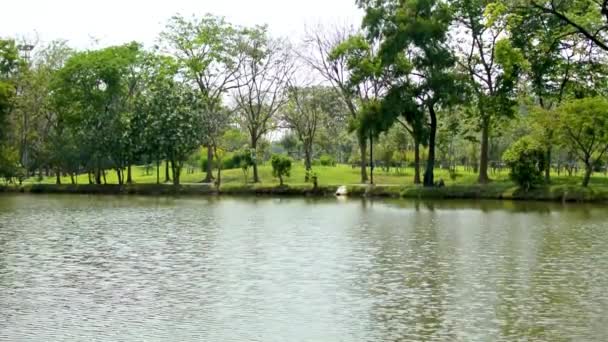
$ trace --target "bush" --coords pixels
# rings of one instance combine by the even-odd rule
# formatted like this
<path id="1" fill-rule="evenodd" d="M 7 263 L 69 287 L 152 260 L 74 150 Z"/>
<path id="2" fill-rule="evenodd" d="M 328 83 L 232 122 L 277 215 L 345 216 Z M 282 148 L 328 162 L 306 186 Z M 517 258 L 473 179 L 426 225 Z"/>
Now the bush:
<path id="1" fill-rule="evenodd" d="M 248 177 L 249 167 L 253 166 L 254 162 L 251 151 L 247 150 L 242 150 L 237 152 L 232 156 L 231 161 L 235 167 L 238 167 L 242 169 L 246 184 L 248 181 Z"/>
<path id="2" fill-rule="evenodd" d="M 328 155 L 322 155 L 319 160 L 320 165 L 323 166 L 336 166 L 336 162 L 334 158 L 332 156 Z"/>
<path id="3" fill-rule="evenodd" d="M 280 184 L 283 187 L 283 177 L 289 177 L 291 169 L 292 164 L 292 160 L 288 157 L 283 155 L 273 155 L 271 159 L 271 163 L 273 171 L 273 176 L 279 178 Z"/>
<path id="4" fill-rule="evenodd" d="M 503 155 L 503 159 L 511 169 L 510 178 L 526 191 L 543 183 L 543 173 L 545 169 L 545 150 L 541 143 L 529 136 L 526 136 L 517 141 L 507 149 Z"/>

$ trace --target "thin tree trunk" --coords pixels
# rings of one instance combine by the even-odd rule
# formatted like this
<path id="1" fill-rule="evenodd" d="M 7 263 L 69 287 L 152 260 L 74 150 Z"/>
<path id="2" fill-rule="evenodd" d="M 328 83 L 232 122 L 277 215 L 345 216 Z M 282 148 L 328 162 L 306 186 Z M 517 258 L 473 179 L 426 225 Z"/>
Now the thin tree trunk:
<path id="1" fill-rule="evenodd" d="M 547 147 L 546 156 L 546 162 L 545 177 L 545 181 L 547 184 L 550 183 L 551 162 L 552 156 L 552 151 L 551 146 L 549 146 Z"/>
<path id="2" fill-rule="evenodd" d="M 373 175 L 374 167 L 373 147 L 373 137 L 371 133 L 369 138 L 370 140 L 370 184 L 373 185 L 374 183 Z"/>
<path id="3" fill-rule="evenodd" d="M 419 143 L 416 138 L 414 145 L 414 173 L 415 171 L 414 178 L 414 184 L 421 184 L 420 171 L 420 143 Z"/>
<path id="4" fill-rule="evenodd" d="M 102 169 L 101 171 L 103 179 L 103 181 L 104 185 L 108 185 L 107 184 L 106 172 L 105 169 Z"/>
<path id="5" fill-rule="evenodd" d="M 218 165 L 217 169 L 217 173 L 216 182 L 215 180 L 217 190 L 219 191 L 221 184 L 221 174 L 222 164 L 218 158 L 215 159 L 218 160 L 217 166 Z M 216 154 L 217 154 L 217 151 L 215 147 L 214 149 Z"/>
<path id="6" fill-rule="evenodd" d="M 179 185 L 180 183 L 180 176 L 181 168 L 180 166 L 176 164 L 174 160 L 172 160 L 171 163 L 171 167 L 173 175 L 173 184 L 175 185 Z"/>
<path id="7" fill-rule="evenodd" d="M 169 162 L 167 159 L 165 162 L 165 183 L 169 182 L 171 181 L 169 169 Z"/>
<path id="8" fill-rule="evenodd" d="M 132 168 L 130 164 L 127 167 L 127 184 L 131 184 L 133 183 L 132 176 Z"/>
<path id="9" fill-rule="evenodd" d="M 89 169 L 87 172 L 88 176 L 89 184 L 93 184 L 93 181 L 91 176 L 91 172 Z"/>
<path id="10" fill-rule="evenodd" d="M 160 160 L 157 159 L 156 164 L 156 172 L 157 184 L 160 184 Z"/>
<path id="11" fill-rule="evenodd" d="M 589 161 L 585 163 L 586 168 L 585 172 L 582 186 L 586 188 L 589 184 L 591 176 L 593 171 L 593 167 L 592 165 Z"/>
<path id="12" fill-rule="evenodd" d="M 361 158 L 360 164 L 361 172 L 361 183 L 363 184 L 367 183 L 368 179 L 367 172 L 367 164 L 366 160 L 367 150 L 367 142 L 366 138 L 359 137 L 360 158 Z"/>
<path id="13" fill-rule="evenodd" d="M 488 175 L 489 153 L 489 133 L 490 119 L 486 117 L 482 121 L 482 130 L 481 147 L 480 162 L 478 182 L 481 184 L 487 184 L 490 180 Z"/>
<path id="14" fill-rule="evenodd" d="M 251 147 L 254 154 L 253 173 L 253 182 L 255 183 L 259 183 L 260 181 L 258 171 L 258 165 L 257 146 L 257 139 L 253 138 L 251 142 Z"/>
<path id="15" fill-rule="evenodd" d="M 310 180 L 310 172 L 312 168 L 311 154 L 311 147 L 309 146 L 304 148 L 305 158 L 305 182 L 309 182 Z"/>
<path id="16" fill-rule="evenodd" d="M 211 183 L 213 180 L 213 161 L 214 157 L 213 152 L 213 148 L 210 144 L 208 147 L 207 145 L 207 158 L 206 173 L 206 177 L 203 182 L 206 183 Z"/>
<path id="17" fill-rule="evenodd" d="M 435 145 L 437 126 L 437 117 L 434 108 L 431 104 L 429 107 L 430 121 L 429 142 L 428 151 L 428 155 L 426 168 L 424 176 L 424 187 L 434 187 L 434 176 L 435 154 Z"/>
<path id="18" fill-rule="evenodd" d="M 74 173 L 71 172 L 70 175 L 71 183 L 72 185 L 76 184 L 74 176 Z"/>
<path id="19" fill-rule="evenodd" d="M 119 168 L 117 168 L 116 171 L 118 180 L 118 184 L 121 185 L 123 184 L 122 174 L 122 170 Z"/>
<path id="20" fill-rule="evenodd" d="M 61 171 L 58 167 L 56 173 L 56 184 L 59 185 L 61 184 Z"/>
<path id="21" fill-rule="evenodd" d="M 101 180 L 101 170 L 100 168 L 96 168 L 95 171 L 95 183 L 98 184 L 98 185 L 102 183 Z"/>

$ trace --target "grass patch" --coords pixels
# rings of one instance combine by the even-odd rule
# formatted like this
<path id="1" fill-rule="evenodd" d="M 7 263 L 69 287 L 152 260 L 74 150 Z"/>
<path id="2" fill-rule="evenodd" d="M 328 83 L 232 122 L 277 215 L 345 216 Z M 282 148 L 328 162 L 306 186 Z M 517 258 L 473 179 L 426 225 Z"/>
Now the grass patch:
<path id="1" fill-rule="evenodd" d="M 396 197 L 423 199 L 498 199 L 521 200 L 562 201 L 608 201 L 608 177 L 604 174 L 595 174 L 592 178 L 590 188 L 581 188 L 582 174 L 573 176 L 553 175 L 552 184 L 525 192 L 508 179 L 508 170 L 491 174 L 492 182 L 485 185 L 477 185 L 477 174 L 459 168 L 455 178 L 451 178 L 447 170 L 437 169 L 435 175 L 436 180 L 443 179 L 447 186 L 440 188 L 426 188 L 412 184 L 414 171 L 412 168 L 398 170 L 392 169 L 388 171 L 376 169 L 374 173 L 375 186 L 360 184 L 360 170 L 347 165 L 339 165 L 334 167 L 316 166 L 313 171 L 318 175 L 318 187 L 314 190 L 311 183 L 304 183 L 305 169 L 301 163 L 295 163 L 292 169 L 291 176 L 286 179 L 286 185 L 280 188 L 278 179 L 272 177 L 272 169 L 270 165 L 259 165 L 260 183 L 245 182 L 245 177 L 241 169 L 226 170 L 222 171 L 222 185 L 218 192 L 214 185 L 200 183 L 205 175 L 200 169 L 188 174 L 184 169 L 181 186 L 176 187 L 171 184 L 156 184 L 156 169 L 147 170 L 143 167 L 134 167 L 132 171 L 135 184 L 118 186 L 115 172 L 108 171 L 106 175 L 107 185 L 89 185 L 87 174 L 77 176 L 77 185 L 71 185 L 69 177 L 62 177 L 62 185 L 55 185 L 55 177 L 45 177 L 41 180 L 29 179 L 21 186 L 8 186 L 0 187 L 0 191 L 39 193 L 135 194 L 144 195 L 208 195 L 212 194 L 241 195 L 312 196 L 332 196 L 339 186 L 346 185 L 351 196 Z M 164 167 L 161 167 L 161 182 L 164 181 Z M 250 169 L 248 177 L 250 182 L 253 173 Z"/>

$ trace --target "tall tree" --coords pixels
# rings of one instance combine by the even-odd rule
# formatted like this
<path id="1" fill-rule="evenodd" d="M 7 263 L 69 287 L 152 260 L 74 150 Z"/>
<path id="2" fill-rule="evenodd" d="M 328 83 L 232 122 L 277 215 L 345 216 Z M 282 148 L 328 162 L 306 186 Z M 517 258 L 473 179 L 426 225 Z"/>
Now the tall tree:
<path id="1" fill-rule="evenodd" d="M 340 110 L 340 101 L 336 96 L 336 92 L 331 88 L 319 86 L 306 87 L 290 86 L 288 91 L 289 101 L 284 111 L 281 120 L 285 123 L 287 128 L 293 131 L 302 145 L 304 156 L 304 162 L 306 171 L 305 181 L 309 181 L 309 174 L 312 169 L 313 147 L 319 130 L 327 115 L 332 112 Z"/>
<path id="2" fill-rule="evenodd" d="M 378 54 L 379 42 L 375 37 L 368 37 L 358 34 L 350 37 L 334 48 L 330 56 L 330 60 L 345 60 L 349 72 L 346 83 L 347 89 L 357 100 L 356 115 L 350 119 L 350 129 L 357 132 L 358 141 L 365 141 L 369 139 L 370 153 L 369 159 L 370 163 L 370 183 L 373 184 L 373 170 L 374 166 L 373 151 L 373 140 L 389 128 L 394 120 L 391 113 L 380 112 L 380 99 L 386 92 L 386 84 L 385 73 L 381 63 L 381 58 Z"/>
<path id="3" fill-rule="evenodd" d="M 460 89 L 456 88 L 457 78 L 453 71 L 455 59 L 446 43 L 449 27 L 452 21 L 451 11 L 447 4 L 438 0 L 398 0 L 390 1 L 360 0 L 360 5 L 367 11 L 363 23 L 370 37 L 381 40 L 380 54 L 383 69 L 391 73 L 390 86 L 383 105 L 385 111 L 395 111 L 398 115 L 400 110 L 426 112 L 428 116 L 428 158 L 423 182 L 425 186 L 433 186 L 436 149 L 437 122 L 437 110 L 458 102 Z"/>
<path id="4" fill-rule="evenodd" d="M 16 92 L 14 80 L 14 77 L 20 65 L 20 61 L 17 47 L 14 40 L 4 39 L 0 39 L 0 128 L 0 140 L 6 138 L 6 121 L 5 121 L 13 106 L 13 102 Z"/>
<path id="5" fill-rule="evenodd" d="M 241 47 L 244 52 L 244 59 L 240 64 L 237 73 L 237 88 L 232 92 L 241 126 L 250 134 L 250 147 L 254 158 L 253 172 L 254 182 L 259 182 L 257 149 L 261 138 L 275 127 L 278 112 L 287 102 L 288 98 L 286 89 L 295 68 L 289 47 L 286 41 L 269 37 L 266 27 L 258 27 L 248 30 L 241 43 Z"/>
<path id="6" fill-rule="evenodd" d="M 351 121 L 356 121 L 360 111 L 360 105 L 365 97 L 369 87 L 359 87 L 353 91 L 349 64 L 349 55 L 334 53 L 338 46 L 344 44 L 350 37 L 359 34 L 354 28 L 344 27 L 325 28 L 320 26 L 315 29 L 309 29 L 304 40 L 305 49 L 299 53 L 299 57 L 320 74 L 324 80 L 330 83 L 341 97 L 348 111 Z M 367 160 L 366 154 L 367 146 L 367 137 L 357 136 L 359 151 L 361 183 L 366 183 L 368 180 L 368 175 L 366 170 Z"/>
<path id="7" fill-rule="evenodd" d="M 222 99 L 227 92 L 239 86 L 238 77 L 243 77 L 239 72 L 244 61 L 244 55 L 241 51 L 244 31 L 226 22 L 224 18 L 208 14 L 202 17 L 185 18 L 179 15 L 173 16 L 168 23 L 165 30 L 161 35 L 161 39 L 180 63 L 185 78 L 197 86 L 207 107 L 205 120 L 216 122 L 226 119 L 222 116 L 227 113 L 222 109 Z M 206 143 L 208 159 L 205 182 L 211 182 L 213 178 L 213 142 L 220 138 L 222 133 L 216 129 L 203 133 Z"/>
<path id="8" fill-rule="evenodd" d="M 603 157 L 608 150 L 608 101 L 602 97 L 591 97 L 572 101 L 566 103 L 560 107 L 560 131 L 562 135 L 565 146 L 573 152 L 585 165 L 585 173 L 582 184 L 585 188 L 588 186 L 594 167 Z"/>
<path id="9" fill-rule="evenodd" d="M 507 21 L 508 15 L 507 6 L 501 1 L 469 0 L 454 1 L 458 28 L 462 29 L 463 37 L 457 40 L 459 63 L 460 67 L 468 74 L 473 91 L 475 102 L 472 114 L 479 118 L 479 124 L 481 131 L 481 142 L 479 175 L 478 179 L 479 183 L 486 183 L 490 180 L 488 174 L 489 158 L 489 143 L 492 125 L 499 117 L 508 117 L 514 114 L 515 98 L 515 90 L 517 83 L 518 75 L 525 60 L 520 50 L 514 47 L 508 39 L 508 30 Z"/>
<path id="10" fill-rule="evenodd" d="M 97 174 L 96 181 L 100 183 L 100 174 L 105 166 L 115 168 L 120 185 L 124 182 L 124 171 L 133 161 L 133 145 L 129 138 L 130 123 L 133 112 L 133 99 L 138 93 L 140 77 L 137 73 L 141 55 L 141 47 L 135 42 L 126 45 L 111 47 L 100 50 L 83 52 L 73 55 L 58 72 L 53 88 L 55 103 L 67 122 L 80 130 L 83 144 L 87 150 Z"/>

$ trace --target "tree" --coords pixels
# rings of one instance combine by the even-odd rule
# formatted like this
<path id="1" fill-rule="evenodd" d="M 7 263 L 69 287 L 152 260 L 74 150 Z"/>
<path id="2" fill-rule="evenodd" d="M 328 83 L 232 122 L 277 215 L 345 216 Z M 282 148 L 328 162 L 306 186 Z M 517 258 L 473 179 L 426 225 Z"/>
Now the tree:
<path id="1" fill-rule="evenodd" d="M 250 134 L 250 147 L 253 153 L 253 174 L 254 182 L 259 182 L 257 149 L 261 138 L 275 127 L 276 116 L 280 109 L 286 104 L 288 99 L 286 89 L 295 68 L 287 41 L 274 39 L 269 36 L 265 27 L 258 27 L 248 30 L 241 43 L 244 54 L 244 58 L 237 72 L 237 88 L 232 92 L 241 126 Z"/>
<path id="2" fill-rule="evenodd" d="M 56 108 L 65 117 L 61 120 L 76 129 L 86 152 L 90 158 L 96 173 L 96 181 L 100 184 L 100 176 L 107 163 L 116 170 L 120 185 L 125 181 L 123 170 L 131 165 L 134 159 L 133 143 L 130 139 L 130 125 L 134 110 L 134 100 L 140 92 L 141 78 L 138 72 L 142 54 L 141 46 L 135 42 L 126 45 L 110 47 L 101 50 L 82 52 L 73 55 L 57 73 L 52 87 Z"/>
<path id="3" fill-rule="evenodd" d="M 340 109 L 340 100 L 335 96 L 336 94 L 333 89 L 320 86 L 306 87 L 290 86 L 288 92 L 289 100 L 282 116 L 282 121 L 284 121 L 287 127 L 293 131 L 302 145 L 304 153 L 304 161 L 306 172 L 306 183 L 308 180 L 308 175 L 312 169 L 313 147 L 316 137 L 321 125 L 324 121 L 326 116 L 330 113 Z"/>
<path id="4" fill-rule="evenodd" d="M 273 155 L 271 159 L 271 163 L 273 171 L 273 176 L 279 178 L 280 186 L 284 185 L 283 177 L 289 177 L 291 169 L 292 163 L 291 159 L 289 157 L 281 155 Z"/>
<path id="5" fill-rule="evenodd" d="M 528 12 L 529 15 L 538 17 L 549 16 L 558 20 L 562 25 L 571 29 L 571 35 L 576 34 L 591 42 L 598 47 L 605 51 L 608 51 L 608 0 L 519 0 L 518 5 Z"/>
<path id="6" fill-rule="evenodd" d="M 14 100 L 13 119 L 12 126 L 19 132 L 18 143 L 21 163 L 28 172 L 38 168 L 41 175 L 43 167 L 47 167 L 50 162 L 50 157 L 53 152 L 51 146 L 57 147 L 53 139 L 60 137 L 56 132 L 59 116 L 52 104 L 51 87 L 55 73 L 62 67 L 73 52 L 68 46 L 66 41 L 54 41 L 46 45 L 42 45 L 37 47 L 30 63 L 25 64 L 17 76 L 17 82 L 19 90 L 19 96 Z M 72 154 L 64 153 L 66 157 Z"/>
<path id="7" fill-rule="evenodd" d="M 245 184 L 248 182 L 249 168 L 254 165 L 254 161 L 249 150 L 240 150 L 242 151 L 237 151 L 233 157 L 233 159 L 234 163 L 240 167 L 242 171 L 244 176 L 244 180 Z"/>
<path id="8" fill-rule="evenodd" d="M 156 58 L 152 63 L 151 73 L 147 82 L 146 93 L 139 104 L 137 120 L 144 129 L 142 141 L 150 147 L 149 154 L 156 156 L 157 164 L 161 157 L 166 158 L 171 170 L 174 185 L 180 185 L 181 173 L 184 163 L 192 153 L 200 147 L 202 140 L 201 136 L 203 112 L 209 108 L 190 85 L 177 81 L 175 75 L 176 67 L 174 61 L 170 58 Z"/>
<path id="9" fill-rule="evenodd" d="M 382 106 L 384 111 L 407 115 L 428 112 L 428 158 L 423 182 L 425 186 L 434 186 L 434 175 L 438 109 L 448 107 L 460 101 L 459 95 L 463 94 L 463 88 L 458 86 L 458 80 L 453 71 L 455 59 L 445 42 L 452 19 L 450 8 L 446 3 L 436 0 L 417 0 L 389 1 L 383 4 L 372 0 L 360 0 L 360 5 L 367 11 L 363 23 L 372 38 L 381 39 L 380 52 L 382 69 L 391 73 L 389 78 L 390 86 Z"/>
<path id="10" fill-rule="evenodd" d="M 380 99 L 385 93 L 385 75 L 382 68 L 380 56 L 378 54 L 378 40 L 373 37 L 366 38 L 362 35 L 353 35 L 334 48 L 330 56 L 330 60 L 345 60 L 349 73 L 346 82 L 346 89 L 357 96 L 357 102 L 356 115 L 352 117 L 349 123 L 350 130 L 356 132 L 359 141 L 365 141 L 369 139 L 370 151 L 370 184 L 373 184 L 373 171 L 374 167 L 373 150 L 373 139 L 390 128 L 394 120 L 393 113 L 384 112 L 380 110 Z"/>
<path id="11" fill-rule="evenodd" d="M 519 28 L 511 31 L 510 38 L 514 46 L 521 50 L 528 65 L 522 76 L 527 76 L 524 84 L 529 88 L 534 97 L 532 107 L 540 107 L 531 109 L 533 134 L 546 145 L 546 155 L 545 182 L 550 183 L 553 148 L 558 138 L 555 129 L 557 118 L 556 108 L 560 106 L 563 100 L 573 94 L 578 84 L 586 84 L 597 83 L 592 79 L 597 79 L 597 73 L 591 65 L 601 65 L 603 61 L 595 61 L 596 49 L 579 35 L 573 34 L 572 28 L 565 25 L 562 20 L 555 16 L 537 15 L 528 6 L 513 8 L 509 16 L 509 26 Z M 590 74 L 596 74 L 594 78 L 589 78 Z"/>
<path id="12" fill-rule="evenodd" d="M 564 145 L 574 153 L 584 164 L 586 169 L 582 185 L 587 188 L 593 171 L 593 166 L 600 161 L 608 149 L 608 100 L 602 97 L 594 97 L 577 100 L 567 102 L 561 106 L 559 110 L 560 130 Z"/>
<path id="13" fill-rule="evenodd" d="M 516 142 L 506 150 L 503 156 L 503 160 L 508 164 L 511 169 L 510 178 L 526 191 L 543 183 L 543 170 L 548 167 L 545 163 L 545 149 L 541 143 L 530 136 L 525 136 Z"/>
<path id="14" fill-rule="evenodd" d="M 308 31 L 304 40 L 305 47 L 304 51 L 300 52 L 299 56 L 308 65 L 319 73 L 336 91 L 342 99 L 349 115 L 350 121 L 356 121 L 360 111 L 360 106 L 371 87 L 359 87 L 353 90 L 349 56 L 343 53 L 335 53 L 338 46 L 342 45 L 352 36 L 358 35 L 356 30 L 346 27 L 337 27 L 332 30 L 320 27 Z M 367 152 L 367 137 L 358 135 L 357 140 L 359 151 L 359 159 L 361 179 L 361 183 L 367 183 L 368 177 L 366 169 L 367 163 L 366 150 Z"/>
<path id="15" fill-rule="evenodd" d="M 473 91 L 475 102 L 475 107 L 471 113 L 478 117 L 481 130 L 480 164 L 478 181 L 483 184 L 489 181 L 488 171 L 489 161 L 489 142 L 491 126 L 497 118 L 513 116 L 515 101 L 515 90 L 519 73 L 525 61 L 521 51 L 513 46 L 508 38 L 508 28 L 507 23 L 508 13 L 506 5 L 501 1 L 469 0 L 455 1 L 457 23 L 468 37 L 458 40 L 459 52 L 459 65 L 468 75 Z"/>
<path id="16" fill-rule="evenodd" d="M 14 79 L 14 75 L 18 69 L 20 64 L 17 47 L 16 46 L 14 40 L 10 40 L 0 39 L 0 128 L 0 141 L 5 139 L 7 135 L 6 128 L 6 119 L 12 109 L 14 97 L 16 94 Z"/>
<path id="17" fill-rule="evenodd" d="M 239 73 L 244 61 L 244 55 L 241 51 L 244 31 L 226 22 L 224 18 L 208 14 L 200 18 L 193 17 L 188 19 L 178 15 L 173 16 L 169 21 L 165 29 L 161 34 L 161 39 L 178 60 L 185 78 L 197 86 L 204 100 L 206 106 L 204 122 L 210 121 L 216 123 L 228 120 L 224 115 L 228 113 L 222 106 L 222 98 L 227 92 L 240 86 L 238 78 L 244 76 Z M 215 129 L 218 125 L 212 124 L 204 127 L 203 136 L 208 153 L 207 174 L 204 182 L 211 182 L 213 178 L 212 171 L 214 144 L 222 135 L 222 130 Z"/>

